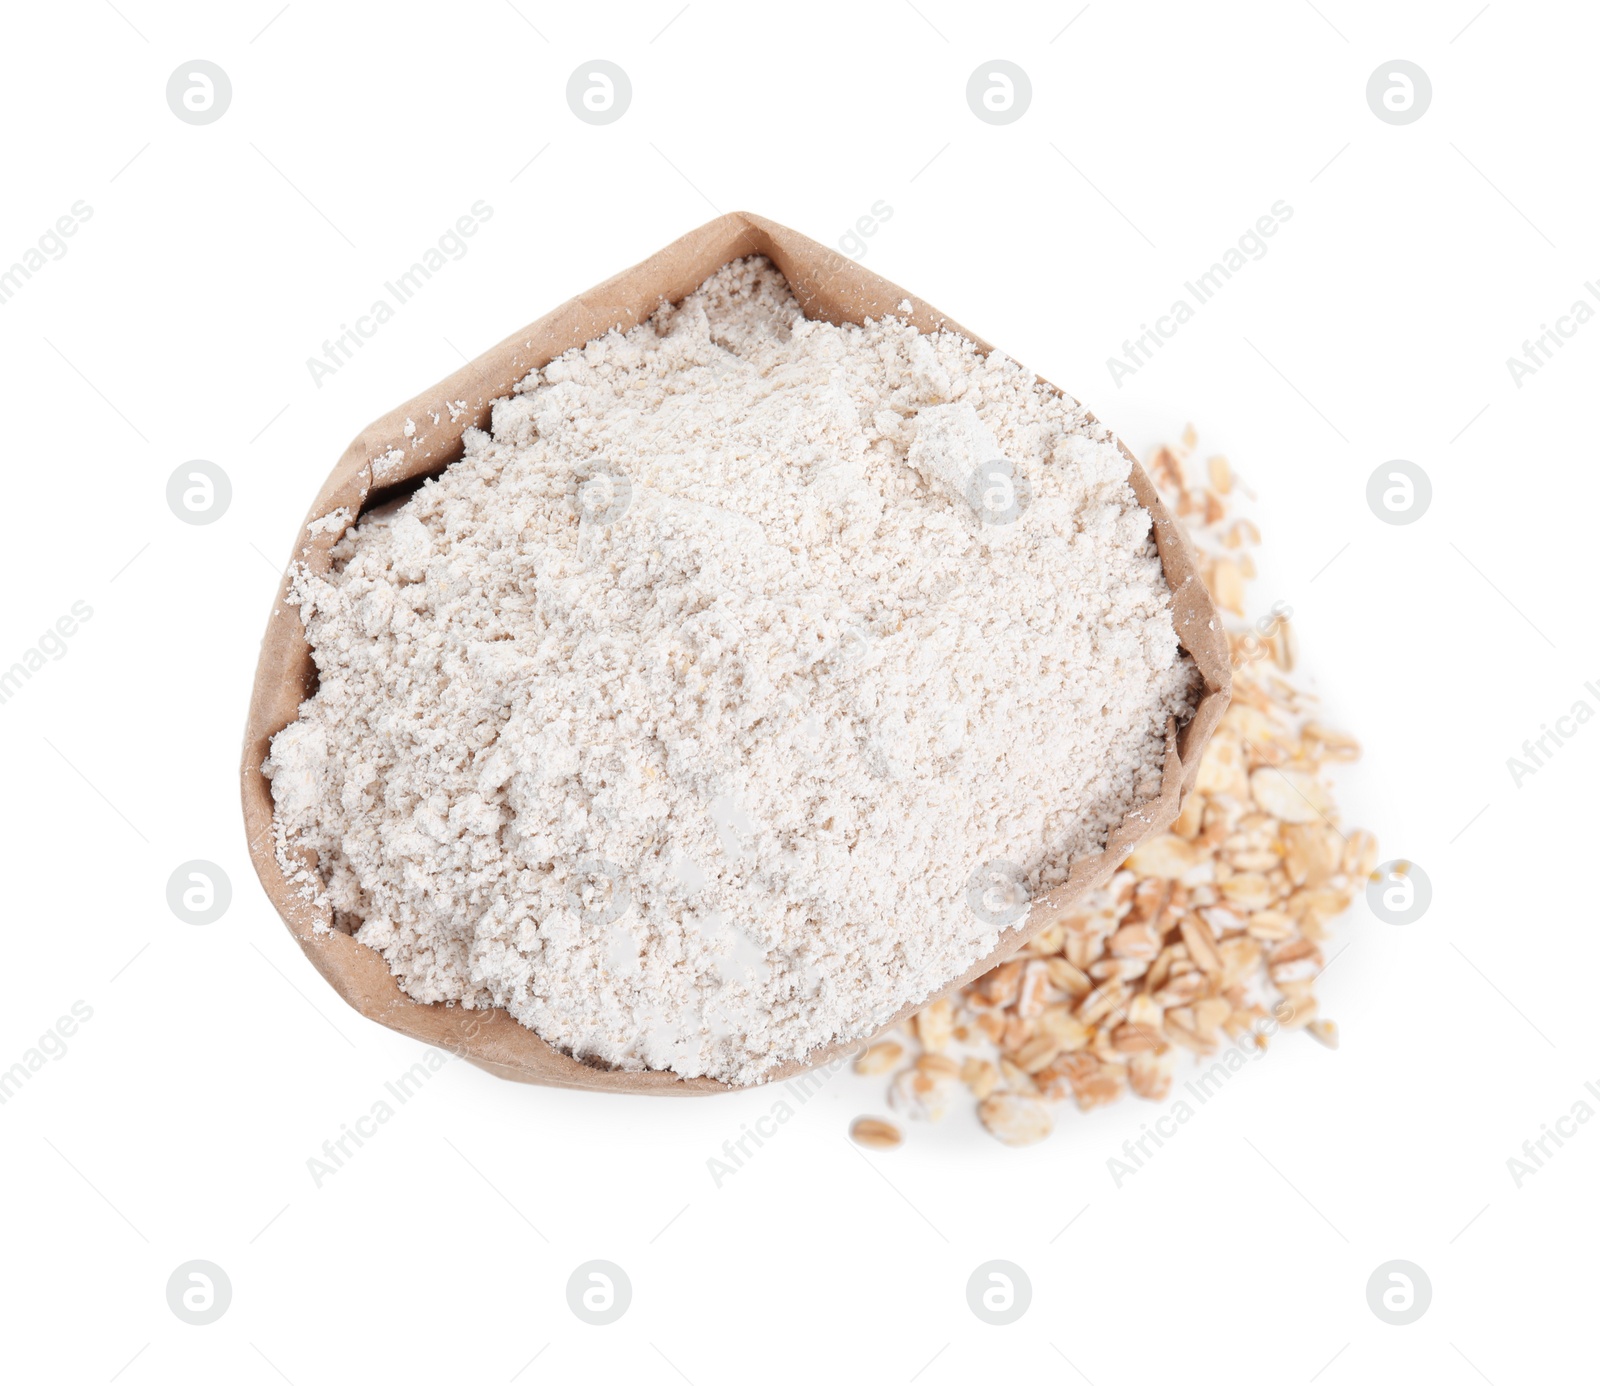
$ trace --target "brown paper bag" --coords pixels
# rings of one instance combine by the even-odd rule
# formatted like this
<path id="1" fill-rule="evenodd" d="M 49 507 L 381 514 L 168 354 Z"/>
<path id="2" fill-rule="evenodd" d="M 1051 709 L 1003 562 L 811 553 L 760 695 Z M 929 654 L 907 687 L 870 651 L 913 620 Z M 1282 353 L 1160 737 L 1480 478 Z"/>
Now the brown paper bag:
<path id="1" fill-rule="evenodd" d="M 317 572 L 327 571 L 331 546 L 362 511 L 381 502 L 399 484 L 439 471 L 461 456 L 466 427 L 488 428 L 491 404 L 535 368 L 615 327 L 626 330 L 645 320 L 664 302 L 680 300 L 726 262 L 759 252 L 780 268 L 806 315 L 838 324 L 894 313 L 909 299 L 911 321 L 923 332 L 946 327 L 990 347 L 911 294 L 816 242 L 755 214 L 731 213 L 708 222 L 637 265 L 561 306 L 367 427 L 346 449 L 309 510 L 307 524 L 338 515 L 331 523 L 299 530 L 292 557 Z M 380 955 L 342 932 L 316 932 L 328 916 L 289 887 L 274 853 L 271 786 L 261 770 L 270 738 L 297 717 L 299 705 L 315 689 L 316 671 L 297 608 L 286 603 L 287 578 L 278 594 L 264 637 L 244 741 L 241 770 L 243 808 L 252 859 L 265 891 L 309 959 L 345 1001 L 370 1019 L 462 1056 L 502 1077 L 547 1085 L 618 1092 L 693 1093 L 732 1090 L 712 1079 L 684 1079 L 670 1072 L 609 1070 L 561 1054 L 502 1010 L 482 1011 L 416 1002 L 404 994 Z M 992 968 L 1108 878 L 1137 844 L 1171 824 L 1197 772 L 1200 754 L 1228 704 L 1230 681 L 1228 646 L 1186 537 L 1161 502 L 1146 475 L 1126 448 L 1134 492 L 1153 517 L 1156 541 L 1170 588 L 1176 633 L 1204 676 L 1204 692 L 1194 716 L 1170 741 L 1160 796 L 1129 813 L 1102 854 L 1076 862 L 1065 883 L 1033 902 L 1026 918 L 1003 933 L 995 949 L 951 982 L 950 991 Z M 773 1082 L 835 1059 L 867 1041 L 825 1047 L 770 1074 Z M 920 1007 L 912 1005 L 895 1017 L 886 1030 Z M 416 421 L 415 436 L 404 436 L 406 419 Z"/>

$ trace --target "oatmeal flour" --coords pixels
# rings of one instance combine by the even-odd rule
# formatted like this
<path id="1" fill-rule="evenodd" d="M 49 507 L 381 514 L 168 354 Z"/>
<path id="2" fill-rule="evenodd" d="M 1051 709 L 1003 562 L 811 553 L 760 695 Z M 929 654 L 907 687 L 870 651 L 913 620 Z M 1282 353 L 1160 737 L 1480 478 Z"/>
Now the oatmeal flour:
<path id="1" fill-rule="evenodd" d="M 1199 680 L 1175 638 L 1159 559 L 1111 435 L 1008 359 L 950 333 L 922 334 L 897 318 L 840 327 L 805 319 L 775 268 L 756 257 L 727 265 L 679 305 L 557 358 L 494 405 L 490 432 L 468 431 L 464 457 L 403 502 L 367 514 L 340 542 L 326 578 L 299 571 L 293 584 L 321 680 L 267 758 L 283 869 L 383 957 L 412 998 L 505 1009 L 556 1047 L 593 1062 L 749 1083 L 826 1043 L 860 1037 L 949 982 L 993 946 L 1006 921 L 969 902 L 969 880 L 985 862 L 1012 862 L 1035 895 L 1053 886 L 1159 783 L 1169 720 L 1189 715 Z M 968 479 L 981 463 L 1003 495 L 977 497 Z"/>

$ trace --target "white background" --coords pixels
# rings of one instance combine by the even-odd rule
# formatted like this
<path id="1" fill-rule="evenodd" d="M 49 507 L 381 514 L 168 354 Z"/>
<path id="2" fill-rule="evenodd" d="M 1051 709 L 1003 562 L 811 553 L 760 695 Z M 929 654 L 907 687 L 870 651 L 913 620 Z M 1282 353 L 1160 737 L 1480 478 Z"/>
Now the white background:
<path id="1" fill-rule="evenodd" d="M 8 132 L 0 264 L 17 257 L 79 198 L 94 215 L 0 311 L 7 436 L 3 665 L 82 599 L 94 616 L 0 711 L 7 894 L 1 1067 L 81 1000 L 94 1016 L 0 1111 L 4 1209 L 0 1373 L 45 1382 L 807 1381 L 1353 1382 L 1566 1380 L 1588 1370 L 1600 1128 L 1585 1125 L 1519 1190 L 1505 1162 L 1597 1084 L 1592 799 L 1600 726 L 1590 725 L 1517 789 L 1504 762 L 1600 678 L 1593 611 L 1595 324 L 1518 389 L 1505 361 L 1598 280 L 1593 8 L 1573 3 L 954 4 L 506 4 L 169 4 L 73 0 L 8 11 L 0 110 Z M 1397 929 L 1356 906 L 1320 995 L 1344 1034 L 1337 1054 L 1289 1035 L 1118 1189 L 1105 1161 L 1158 1110 L 1135 1099 L 1086 1117 L 1063 1106 L 1053 1138 L 1024 1152 L 996 1145 L 963 1110 L 890 1155 L 863 1154 L 844 1136 L 852 1116 L 881 1109 L 882 1081 L 841 1073 L 720 1189 L 706 1162 L 775 1101 L 768 1091 L 699 1101 L 633 1100 L 523 1088 L 454 1062 L 319 1189 L 305 1163 L 418 1058 L 418 1046 L 349 1012 L 302 957 L 252 877 L 234 770 L 258 642 L 296 526 L 330 465 L 360 427 L 525 323 L 723 210 L 754 209 L 831 244 L 879 199 L 893 206 L 864 260 L 1085 400 L 1142 454 L 1189 422 L 1250 481 L 1265 543 L 1252 605 L 1292 604 L 1310 676 L 1368 754 L 1339 784 L 1345 816 L 1427 870 L 1435 898 L 1421 922 Z M 317 388 L 305 362 L 480 198 L 493 219 L 349 364 Z M 1138 375 L 1114 385 L 1105 362 L 1280 198 L 1294 217 Z M 633 107 L 612 126 L 581 125 L 564 103 L 568 74 L 600 56 L 631 74 Z M 635 1298 L 613 1327 L 579 1323 L 563 1293 L 573 1267 L 599 1257 L 625 1267 Z M 1418 524 L 1382 525 L 1364 503 L 1368 474 L 1393 457 L 1425 468 L 1435 497 Z M 992 1257 L 1024 1267 L 1035 1298 L 1018 1324 L 997 1329 L 967 1310 L 966 1277 Z M 166 878 L 191 857 L 221 864 L 235 893 L 219 923 L 192 928 L 167 910 Z M 998 56 L 1030 73 L 1033 105 L 1014 125 L 983 125 L 964 102 L 968 74 Z M 233 105 L 214 125 L 181 124 L 163 96 L 174 67 L 200 56 L 228 71 Z M 168 475 L 194 457 L 228 472 L 233 505 L 210 527 L 180 525 L 164 501 Z M 1433 105 L 1414 125 L 1382 124 L 1365 104 L 1368 74 L 1398 56 L 1428 71 Z M 226 1269 L 234 1301 L 220 1322 L 193 1328 L 166 1307 L 168 1274 L 194 1257 Z M 1426 1269 L 1434 1303 L 1411 1327 L 1380 1323 L 1364 1296 L 1371 1270 L 1396 1257 Z"/>

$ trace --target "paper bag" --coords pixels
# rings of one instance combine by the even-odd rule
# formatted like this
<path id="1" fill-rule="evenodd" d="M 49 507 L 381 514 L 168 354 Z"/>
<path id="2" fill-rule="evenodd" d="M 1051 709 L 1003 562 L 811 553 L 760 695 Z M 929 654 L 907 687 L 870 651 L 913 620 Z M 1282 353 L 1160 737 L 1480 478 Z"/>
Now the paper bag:
<path id="1" fill-rule="evenodd" d="M 364 429 L 345 451 L 310 508 L 291 557 L 318 573 L 328 570 L 329 551 L 352 522 L 401 484 L 439 471 L 461 456 L 464 429 L 489 427 L 491 401 L 506 396 L 527 373 L 613 328 L 626 330 L 648 319 L 663 302 L 677 302 L 728 261 L 759 252 L 778 266 L 807 317 L 839 324 L 895 313 L 925 332 L 943 328 L 964 334 L 986 352 L 990 346 L 908 292 L 813 240 L 755 214 L 731 213 L 708 222 L 637 265 L 557 308 Z M 327 930 L 329 912 L 305 899 L 286 881 L 274 851 L 272 788 L 261 769 L 271 737 L 297 717 L 300 703 L 316 688 L 316 672 L 297 607 L 288 604 L 286 578 L 270 615 L 254 685 L 241 766 L 243 809 L 253 863 L 269 898 L 311 962 L 346 1002 L 373 1021 L 453 1052 L 502 1077 L 548 1085 L 615 1092 L 683 1094 L 729 1091 L 728 1085 L 708 1078 L 686 1079 L 669 1072 L 611 1070 L 560 1053 L 505 1012 L 416 1002 L 404 994 L 381 955 L 342 932 Z M 1195 713 L 1169 745 L 1159 796 L 1131 810 L 1101 854 L 1078 860 L 1064 883 L 1032 903 L 1026 918 L 1004 932 L 996 947 L 945 988 L 952 991 L 998 964 L 1106 880 L 1139 843 L 1170 825 L 1197 773 L 1200 754 L 1227 706 L 1231 678 L 1227 644 L 1187 539 L 1125 447 L 1135 496 L 1152 516 L 1178 638 L 1199 669 L 1204 685 Z M 866 1039 L 814 1050 L 806 1059 L 771 1071 L 766 1081 L 780 1081 L 864 1046 Z M 908 1007 L 883 1028 L 891 1028 L 932 997 Z"/>

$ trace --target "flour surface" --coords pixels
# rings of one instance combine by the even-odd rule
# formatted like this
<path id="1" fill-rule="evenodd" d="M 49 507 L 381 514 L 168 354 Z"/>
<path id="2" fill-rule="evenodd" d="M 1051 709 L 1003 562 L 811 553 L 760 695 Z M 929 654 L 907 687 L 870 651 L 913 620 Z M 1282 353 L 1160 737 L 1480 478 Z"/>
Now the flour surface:
<path id="1" fill-rule="evenodd" d="M 954 978 L 993 945 L 1005 920 L 969 896 L 969 881 L 986 862 L 1011 862 L 1035 895 L 1054 885 L 1158 784 L 1169 722 L 1191 712 L 1199 680 L 1177 643 L 1150 527 L 1111 435 L 1012 361 L 950 333 L 922 334 L 896 317 L 845 328 L 804 319 L 777 270 L 758 257 L 727 265 L 678 306 L 561 356 L 494 405 L 490 432 L 469 431 L 464 457 L 399 505 L 365 515 L 339 542 L 327 577 L 298 572 L 294 588 L 321 680 L 267 758 L 283 861 L 420 1001 L 504 1008 L 556 1047 L 590 1061 L 748 1083 L 828 1042 L 858 1038 Z"/>

